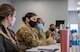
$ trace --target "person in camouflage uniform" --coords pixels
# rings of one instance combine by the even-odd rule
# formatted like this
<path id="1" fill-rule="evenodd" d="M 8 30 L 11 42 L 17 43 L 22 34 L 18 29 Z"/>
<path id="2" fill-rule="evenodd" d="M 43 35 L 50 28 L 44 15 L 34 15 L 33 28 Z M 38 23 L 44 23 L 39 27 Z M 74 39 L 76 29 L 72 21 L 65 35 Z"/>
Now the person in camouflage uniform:
<path id="1" fill-rule="evenodd" d="M 36 30 L 39 38 L 39 39 L 43 39 L 42 40 L 46 39 L 47 41 L 48 38 L 53 38 L 51 36 L 50 35 L 52 34 L 49 34 L 49 35 L 50 37 L 47 38 L 47 39 L 46 38 L 46 35 L 43 30 L 44 24 L 44 22 L 42 18 L 37 18 L 37 24 L 35 32 Z"/>
<path id="2" fill-rule="evenodd" d="M 46 36 L 43 30 L 44 24 L 44 22 L 42 18 L 37 18 L 37 24 L 36 29 L 39 39 L 46 39 Z"/>
<path id="3" fill-rule="evenodd" d="M 50 36 L 52 35 L 50 33 L 49 36 L 46 40 L 46 36 L 43 30 L 44 24 L 44 22 L 42 18 L 37 18 L 37 25 L 35 29 L 35 31 L 38 36 L 40 40 L 45 40 L 45 41 L 49 40 L 50 41 L 46 42 L 46 46 L 47 45 L 52 43 L 51 39 L 54 39 Z"/>
<path id="4" fill-rule="evenodd" d="M 46 38 L 50 37 L 49 36 L 50 33 L 51 35 L 56 41 L 58 44 L 60 41 L 60 36 L 57 36 L 54 32 L 56 28 L 54 24 L 50 24 L 50 26 L 48 30 L 46 32 Z"/>
<path id="5" fill-rule="evenodd" d="M 19 40 L 19 46 L 20 44 L 19 48 L 20 46 L 20 52 L 25 52 L 26 49 L 29 49 L 33 47 L 44 45 L 46 45 L 47 42 L 49 42 L 49 39 L 45 41 L 46 40 L 40 40 L 38 36 L 35 31 L 35 28 L 34 28 L 36 25 L 37 15 L 34 13 L 29 12 L 29 13 L 26 14 L 22 19 L 24 23 L 24 25 L 23 23 L 19 29 L 16 34 Z M 50 38 L 50 40 L 51 40 L 51 39 Z"/>

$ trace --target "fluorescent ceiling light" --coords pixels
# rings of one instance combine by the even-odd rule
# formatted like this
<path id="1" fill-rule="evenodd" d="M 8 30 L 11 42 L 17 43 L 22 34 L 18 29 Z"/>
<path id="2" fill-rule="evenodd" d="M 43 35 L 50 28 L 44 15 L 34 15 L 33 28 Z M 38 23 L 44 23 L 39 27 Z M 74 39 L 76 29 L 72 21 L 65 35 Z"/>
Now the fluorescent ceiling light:
<path id="1" fill-rule="evenodd" d="M 80 5 L 80 1 L 79 0 L 78 5 Z"/>
<path id="2" fill-rule="evenodd" d="M 78 7 L 77 10 L 80 10 L 80 7 Z"/>

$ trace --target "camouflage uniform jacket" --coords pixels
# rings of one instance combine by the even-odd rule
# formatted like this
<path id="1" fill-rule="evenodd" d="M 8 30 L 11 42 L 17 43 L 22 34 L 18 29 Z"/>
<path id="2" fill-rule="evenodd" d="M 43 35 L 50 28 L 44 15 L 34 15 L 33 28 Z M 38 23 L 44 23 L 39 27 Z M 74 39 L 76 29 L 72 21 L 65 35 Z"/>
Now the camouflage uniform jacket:
<path id="1" fill-rule="evenodd" d="M 55 33 L 53 32 L 49 29 L 46 31 L 46 38 L 48 38 L 51 33 L 51 36 L 58 42 L 60 42 L 60 38 L 56 37 Z"/>
<path id="2" fill-rule="evenodd" d="M 38 36 L 34 30 L 34 28 L 31 28 L 28 24 L 25 24 L 25 23 L 19 28 L 19 30 L 17 31 L 16 35 L 17 35 L 18 38 L 19 38 L 20 49 L 25 50 L 25 49 L 29 49 L 33 47 L 36 47 L 37 46 L 45 45 L 45 43 L 46 41 L 41 40 L 38 38 Z M 23 47 L 21 47 L 22 45 Z M 48 41 L 47 41 L 48 42 Z M 23 47 L 24 47 L 24 48 Z"/>
<path id="3" fill-rule="evenodd" d="M 49 28 L 46 32 L 46 38 L 48 38 L 51 33 L 52 38 L 54 35 L 54 34 Z"/>
<path id="4" fill-rule="evenodd" d="M 39 38 L 39 39 L 43 39 L 41 40 L 46 39 L 46 35 L 43 30 L 44 29 L 41 29 L 35 28 L 35 31 Z"/>

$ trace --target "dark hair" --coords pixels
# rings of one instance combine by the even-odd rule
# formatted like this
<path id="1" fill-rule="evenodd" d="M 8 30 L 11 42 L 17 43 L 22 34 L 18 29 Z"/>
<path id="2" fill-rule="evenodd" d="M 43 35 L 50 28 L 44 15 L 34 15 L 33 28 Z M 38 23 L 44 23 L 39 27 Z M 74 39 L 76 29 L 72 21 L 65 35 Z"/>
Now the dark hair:
<path id="1" fill-rule="evenodd" d="M 23 22 L 25 22 L 26 18 L 30 18 L 29 19 L 34 16 L 38 16 L 34 13 L 30 12 L 26 14 L 22 19 Z"/>
<path id="2" fill-rule="evenodd" d="M 14 7 L 9 4 L 1 4 L 0 7 L 0 22 L 5 19 L 5 17 L 9 16 L 9 15 L 13 16 L 15 9 Z"/>
<path id="3" fill-rule="evenodd" d="M 37 23 L 40 23 L 38 21 L 42 18 L 37 18 Z"/>
<path id="4" fill-rule="evenodd" d="M 50 27 L 53 25 L 55 24 L 50 24 Z"/>
<path id="5" fill-rule="evenodd" d="M 37 23 L 41 23 L 38 21 L 42 18 L 37 18 Z M 44 21 L 43 24 L 44 25 L 45 25 Z"/>

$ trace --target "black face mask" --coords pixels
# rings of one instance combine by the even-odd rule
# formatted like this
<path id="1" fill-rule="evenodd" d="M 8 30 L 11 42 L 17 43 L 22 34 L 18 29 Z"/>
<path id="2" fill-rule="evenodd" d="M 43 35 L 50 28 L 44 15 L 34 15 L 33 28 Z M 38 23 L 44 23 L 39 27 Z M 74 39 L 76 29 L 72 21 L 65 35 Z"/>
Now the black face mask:
<path id="1" fill-rule="evenodd" d="M 55 29 L 49 29 L 53 32 Z"/>
<path id="2" fill-rule="evenodd" d="M 33 21 L 29 20 L 31 21 L 29 23 L 31 27 L 36 27 L 37 23 Z"/>

